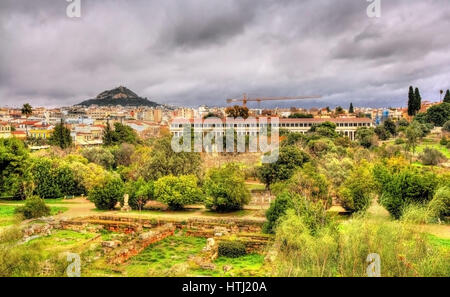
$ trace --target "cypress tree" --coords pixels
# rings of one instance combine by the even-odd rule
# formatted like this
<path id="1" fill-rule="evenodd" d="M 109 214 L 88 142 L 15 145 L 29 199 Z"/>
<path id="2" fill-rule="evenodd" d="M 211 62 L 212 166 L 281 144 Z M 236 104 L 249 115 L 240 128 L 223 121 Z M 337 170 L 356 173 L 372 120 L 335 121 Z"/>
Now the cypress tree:
<path id="1" fill-rule="evenodd" d="M 447 90 L 444 98 L 443 102 L 448 103 L 450 103 L 450 90 Z"/>
<path id="2" fill-rule="evenodd" d="M 420 111 L 421 107 L 421 105 L 422 99 L 418 88 L 416 88 L 415 91 L 415 105 L 414 103 L 415 109 L 415 113 L 418 113 Z"/>
<path id="3" fill-rule="evenodd" d="M 350 103 L 349 113 L 354 113 L 354 108 L 352 103 Z"/>
<path id="4" fill-rule="evenodd" d="M 104 128 L 103 137 L 103 143 L 105 146 L 109 146 L 113 144 L 114 140 L 114 135 L 113 137 L 114 131 L 112 131 L 109 121 L 109 119 L 107 119 L 107 124 L 105 130 Z"/>
<path id="5" fill-rule="evenodd" d="M 409 89 L 408 100 L 408 115 L 410 116 L 414 116 L 415 114 L 415 109 L 414 105 L 415 101 L 415 96 L 414 91 L 412 86 L 411 85 Z"/>

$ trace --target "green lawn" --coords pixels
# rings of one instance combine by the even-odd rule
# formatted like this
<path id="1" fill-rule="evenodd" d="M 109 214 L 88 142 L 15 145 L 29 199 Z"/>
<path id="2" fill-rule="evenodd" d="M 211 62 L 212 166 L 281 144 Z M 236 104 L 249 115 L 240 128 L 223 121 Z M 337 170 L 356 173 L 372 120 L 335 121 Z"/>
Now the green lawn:
<path id="1" fill-rule="evenodd" d="M 421 153 L 423 152 L 426 147 L 432 148 L 437 150 L 444 154 L 449 160 L 450 158 L 450 153 L 449 149 L 445 146 L 443 146 L 438 143 L 423 143 L 416 147 L 416 153 L 420 154 Z"/>
<path id="2" fill-rule="evenodd" d="M 17 220 L 14 211 L 17 206 L 9 205 L 0 205 L 0 226 L 6 226 L 14 224 Z M 64 212 L 68 210 L 68 208 L 64 207 L 56 207 L 52 206 L 51 209 L 51 215 L 56 215 L 56 214 Z"/>
<path id="3" fill-rule="evenodd" d="M 254 191 L 252 190 L 260 191 L 264 191 L 266 188 L 264 184 L 247 183 L 246 182 L 246 186 L 249 191 Z"/>
<path id="4" fill-rule="evenodd" d="M 58 198 L 54 199 L 44 199 L 46 203 L 51 205 L 54 204 L 76 204 L 79 202 L 74 202 L 70 200 L 61 198 Z M 25 200 L 16 200 L 4 199 L 0 199 L 0 204 L 24 204 L 25 202 Z"/>

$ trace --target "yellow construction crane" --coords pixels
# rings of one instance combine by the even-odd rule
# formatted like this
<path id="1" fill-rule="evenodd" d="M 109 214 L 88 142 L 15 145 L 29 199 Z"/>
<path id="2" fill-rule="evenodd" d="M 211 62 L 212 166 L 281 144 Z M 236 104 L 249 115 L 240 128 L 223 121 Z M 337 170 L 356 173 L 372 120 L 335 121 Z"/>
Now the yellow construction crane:
<path id="1" fill-rule="evenodd" d="M 320 96 L 305 96 L 285 97 L 258 97 L 252 98 L 247 96 L 247 94 L 243 94 L 243 98 L 226 99 L 227 103 L 240 102 L 242 102 L 244 107 L 246 107 L 248 101 L 249 102 L 256 102 L 260 103 L 262 101 L 291 100 L 297 100 L 312 99 L 316 99 L 323 98 Z"/>

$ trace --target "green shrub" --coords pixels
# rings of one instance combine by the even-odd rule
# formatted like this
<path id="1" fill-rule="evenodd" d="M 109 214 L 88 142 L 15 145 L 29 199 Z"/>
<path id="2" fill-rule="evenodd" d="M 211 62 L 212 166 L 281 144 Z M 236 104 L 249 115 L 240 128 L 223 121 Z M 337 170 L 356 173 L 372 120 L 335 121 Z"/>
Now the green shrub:
<path id="1" fill-rule="evenodd" d="M 16 213 L 22 214 L 24 218 L 29 219 L 33 218 L 37 218 L 50 215 L 50 209 L 51 208 L 46 205 L 44 200 L 37 196 L 32 196 L 28 198 L 27 198 L 24 205 L 22 206 L 17 207 L 15 210 Z"/>
<path id="2" fill-rule="evenodd" d="M 237 241 L 220 241 L 218 245 L 218 255 L 221 256 L 232 258 L 237 258 L 245 255 L 246 253 L 245 245 L 241 242 Z"/>
<path id="3" fill-rule="evenodd" d="M 104 185 L 99 185 L 95 187 L 90 191 L 88 196 L 89 200 L 95 204 L 97 209 L 102 210 L 110 210 L 114 209 L 117 202 L 121 199 L 124 194 L 124 183 L 120 178 L 116 177 L 109 177 Z"/>
<path id="4" fill-rule="evenodd" d="M 285 215 L 287 210 L 294 207 L 293 202 L 289 193 L 287 192 L 283 192 L 277 196 L 275 200 L 271 202 L 270 208 L 266 211 L 266 216 L 267 220 L 263 226 L 263 232 L 268 233 L 275 233 L 275 229 L 278 223 L 279 219 Z"/>
<path id="5" fill-rule="evenodd" d="M 195 203 L 203 201 L 203 194 L 201 190 L 197 185 L 198 179 L 193 175 L 175 177 L 177 176 L 168 175 L 170 176 L 163 177 L 157 180 L 154 185 L 154 195 L 157 200 L 168 205 L 170 209 L 175 210 L 182 209 L 186 205 Z"/>
<path id="6" fill-rule="evenodd" d="M 204 191 L 207 196 L 205 203 L 207 208 L 222 212 L 242 209 L 242 207 L 250 202 L 250 193 L 245 184 L 244 174 L 243 173 L 236 164 L 230 163 L 221 168 L 211 169 L 208 173 L 208 175 L 204 184 Z"/>
<path id="7" fill-rule="evenodd" d="M 55 171 L 55 169 L 51 160 L 47 158 L 41 158 L 33 160 L 32 172 L 34 180 L 35 188 L 34 193 L 40 197 L 45 198 L 58 198 L 63 196 L 57 182 Z"/>
<path id="8" fill-rule="evenodd" d="M 342 203 L 344 208 L 352 212 L 359 212 L 366 211 L 369 207 L 371 205 L 373 194 L 375 190 L 375 185 L 370 167 L 367 162 L 363 162 L 349 174 L 347 178 L 341 187 L 339 193 L 339 197 Z"/>
<path id="9" fill-rule="evenodd" d="M 402 211 L 408 204 L 416 203 L 417 204 L 425 204 L 432 199 L 438 182 L 435 174 L 424 170 L 420 170 L 412 167 L 407 167 L 398 172 L 391 173 L 380 169 L 376 170 L 375 175 L 381 184 L 380 185 L 381 196 L 380 201 L 381 205 L 384 206 L 395 219 L 399 219 L 401 217 Z"/>
<path id="10" fill-rule="evenodd" d="M 447 138 L 444 136 L 443 136 L 440 141 L 440 143 L 442 146 L 446 146 L 448 142 Z"/>
<path id="11" fill-rule="evenodd" d="M 141 177 L 136 181 L 132 181 L 128 182 L 125 186 L 125 193 L 129 195 L 129 206 L 134 210 L 141 210 L 145 205 L 149 201 L 153 199 L 154 195 L 154 181 L 145 182 Z M 123 195 L 119 200 L 123 206 Z"/>
<path id="12" fill-rule="evenodd" d="M 430 202 L 428 206 L 429 207 L 429 211 L 433 214 L 434 217 L 443 219 L 442 218 L 445 216 L 449 216 L 450 214 L 450 187 L 448 186 L 443 186 L 445 187 L 440 187 L 436 192 L 433 198 Z"/>
<path id="13" fill-rule="evenodd" d="M 442 162 L 446 160 L 446 157 L 439 151 L 435 149 L 426 147 L 420 157 L 421 160 L 424 165 L 433 165 L 435 166 Z"/>

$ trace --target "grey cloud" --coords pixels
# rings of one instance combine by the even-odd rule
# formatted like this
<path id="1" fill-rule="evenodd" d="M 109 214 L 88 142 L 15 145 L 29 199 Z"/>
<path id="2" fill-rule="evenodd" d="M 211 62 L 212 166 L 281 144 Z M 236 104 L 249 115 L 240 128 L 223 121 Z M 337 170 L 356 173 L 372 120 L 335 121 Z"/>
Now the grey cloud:
<path id="1" fill-rule="evenodd" d="M 370 20 L 366 15 L 367 1 L 363 0 L 278 0 L 171 0 L 163 1 L 151 0 L 82 0 L 82 18 L 76 20 L 65 17 L 65 9 L 68 3 L 64 0 L 1 0 L 0 5 L 0 99 L 1 105 L 12 104 L 21 105 L 25 100 L 34 105 L 71 105 L 119 85 L 125 85 L 140 95 L 165 103 L 193 106 L 201 104 L 224 105 L 226 97 L 235 97 L 245 92 L 253 95 L 280 96 L 322 94 L 323 100 L 277 102 L 283 106 L 347 106 L 351 101 L 357 105 L 380 106 L 405 106 L 407 89 L 410 84 L 419 86 L 425 99 L 437 99 L 436 90 L 449 88 L 450 58 L 447 54 L 450 46 L 450 38 L 446 29 L 450 24 L 450 8 L 444 0 L 416 1 L 382 1 L 382 18 Z"/>

